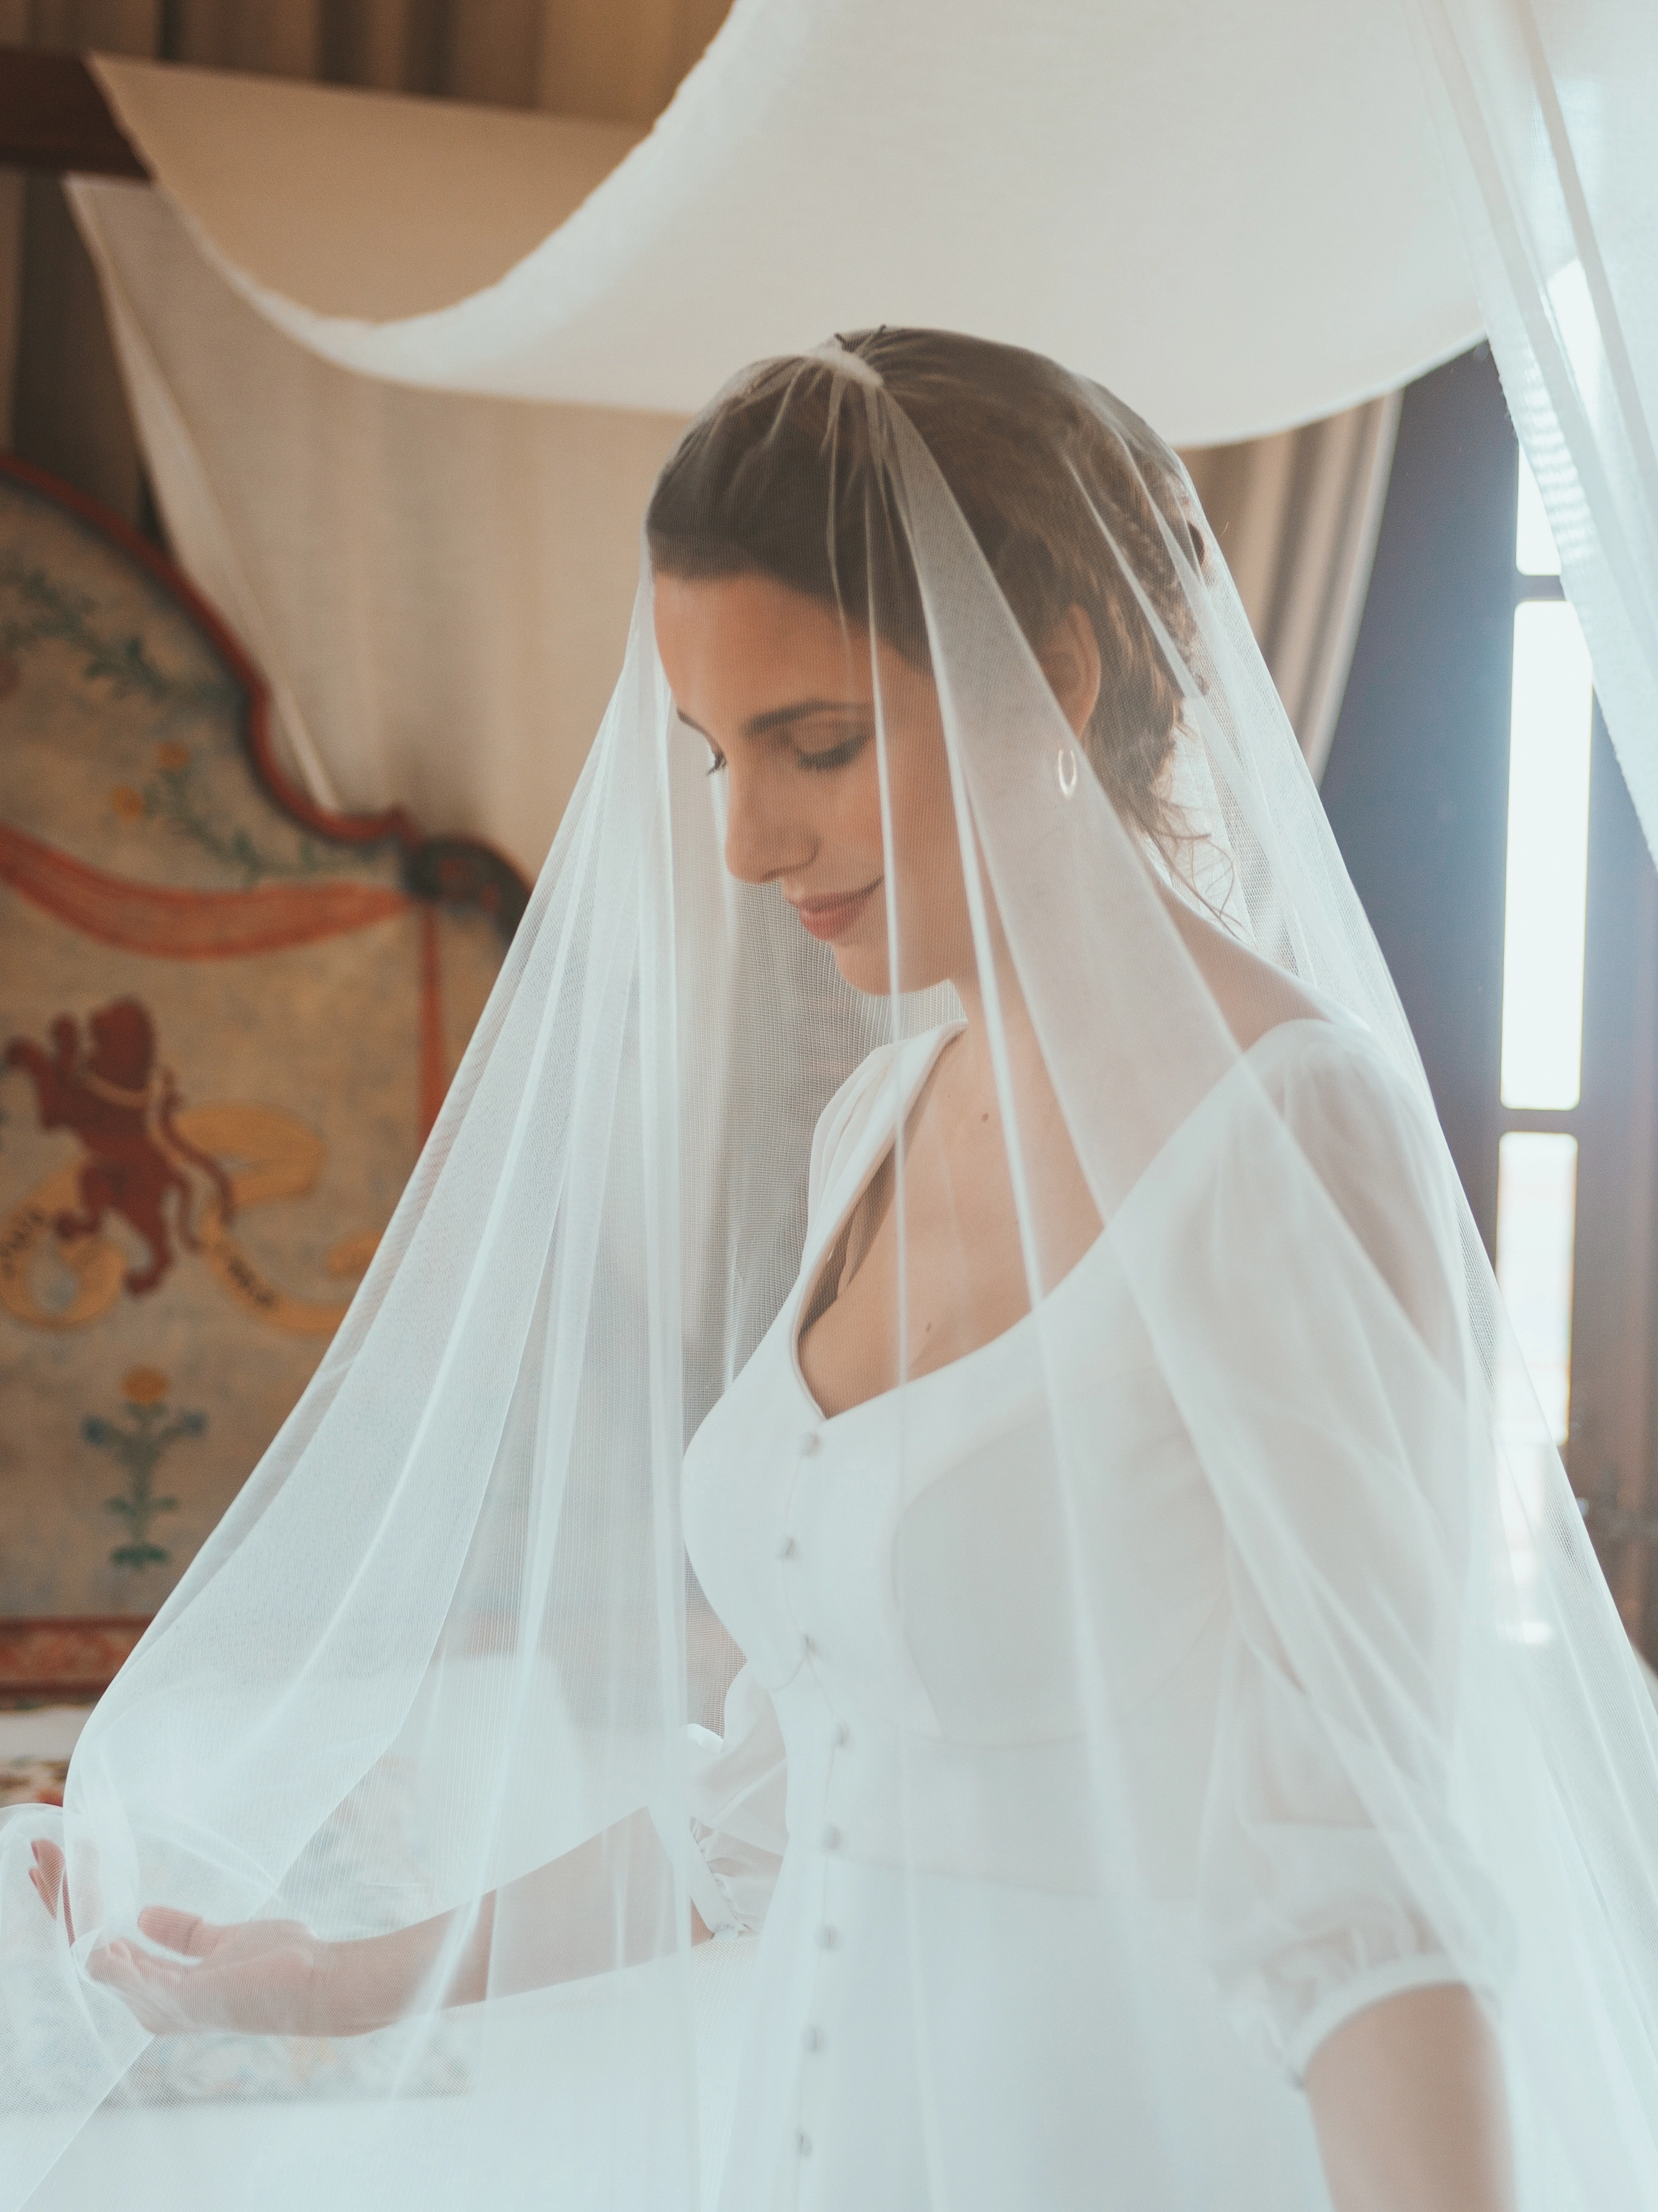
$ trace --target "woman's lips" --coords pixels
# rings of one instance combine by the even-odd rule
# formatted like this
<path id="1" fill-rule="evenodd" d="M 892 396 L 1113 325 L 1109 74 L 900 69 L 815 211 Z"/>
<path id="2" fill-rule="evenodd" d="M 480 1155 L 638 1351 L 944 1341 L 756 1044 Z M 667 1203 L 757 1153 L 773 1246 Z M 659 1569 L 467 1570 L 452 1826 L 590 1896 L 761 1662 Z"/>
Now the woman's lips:
<path id="1" fill-rule="evenodd" d="M 878 878 L 859 891 L 791 901 L 806 930 L 819 940 L 834 941 L 849 932 L 883 879 Z"/>

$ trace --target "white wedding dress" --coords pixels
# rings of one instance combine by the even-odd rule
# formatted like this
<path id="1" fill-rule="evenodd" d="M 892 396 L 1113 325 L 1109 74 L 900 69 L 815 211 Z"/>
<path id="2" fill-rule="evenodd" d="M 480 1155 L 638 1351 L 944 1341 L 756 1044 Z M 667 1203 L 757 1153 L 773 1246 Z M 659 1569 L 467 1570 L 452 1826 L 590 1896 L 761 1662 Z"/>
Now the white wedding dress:
<path id="1" fill-rule="evenodd" d="M 87 1725 L 58 1809 L 0 1817 L 0 2212 L 1328 2212 L 1302 2075 L 1357 2008 L 1439 1982 L 1476 1990 L 1501 2038 L 1522 2212 L 1648 2212 L 1658 2197 L 1658 1726 L 1518 1352 L 1399 1004 L 1234 589 L 1178 459 L 1127 407 L 1050 362 L 950 334 L 885 328 L 743 373 L 685 435 L 653 494 L 629 650 L 580 788 L 420 1164 L 309 1389 Z M 1004 1334 L 833 1419 L 811 1401 L 796 1352 L 804 1300 L 946 1036 L 950 981 L 981 1011 L 1014 1210 L 1031 1280 L 1066 1231 L 1011 1062 L 1028 1032 L 1102 1233 Z M 297 1918 L 331 1945 L 439 1923 L 439 1943 L 401 2020 L 361 2039 L 240 2037 L 244 1995 L 140 1954 L 143 1906 L 226 1923 Z M 1241 1048 L 1169 896 L 1219 922 L 1242 1003 L 1315 1009 Z M 1099 650 L 1099 698 L 1079 725 L 1035 654 L 1084 613 Z M 867 915 L 832 952 L 786 897 L 860 884 Z M 47 1846 L 66 1863 L 76 1930 L 43 1911 L 33 1879 Z M 441 2011 L 462 1963 L 488 1955 L 488 2001 Z M 149 2041 L 155 1989 L 185 2048 Z M 692 1947 L 688 1898 L 725 1940 Z"/>
<path id="2" fill-rule="evenodd" d="M 950 1030 L 938 1031 L 866 1061 L 825 1113 L 814 1148 L 809 1233 L 799 1282 L 759 1349 L 703 1424 L 686 1459 L 687 1547 L 704 1589 L 748 1661 L 728 1695 L 724 1737 L 700 1740 L 686 1881 L 710 1925 L 760 1931 L 756 1992 L 720 2203 L 723 2212 L 802 2206 L 909 2212 L 918 2206 L 1172 2209 L 1165 2194 L 1170 2110 L 1193 2114 L 1191 2206 L 1281 2212 L 1328 2203 L 1297 2073 L 1320 2039 L 1360 2006 L 1408 1987 L 1461 1978 L 1431 1939 L 1276 1649 L 1138 1319 L 1114 1249 L 1137 1222 L 1234 1196 L 1230 1077 L 1166 1146 L 1112 1224 L 1043 1306 L 1049 1348 L 1086 1393 L 1099 1450 L 1084 1548 L 1108 1633 L 1104 1690 L 1127 1751 L 1137 1836 L 1120 1873 L 1144 1942 L 1131 1971 L 1155 1973 L 1181 2027 L 1175 2054 L 1138 2048 L 1134 1988 L 1096 1904 L 1090 1767 L 1060 1615 L 1068 1549 L 1042 1467 L 1051 1447 L 1031 1318 L 908 1388 L 825 1419 L 805 1385 L 796 1349 L 802 1298 Z M 1357 1024 L 1298 1019 L 1269 1031 L 1244 1059 L 1362 1229 L 1409 1206 L 1417 1110 Z"/>

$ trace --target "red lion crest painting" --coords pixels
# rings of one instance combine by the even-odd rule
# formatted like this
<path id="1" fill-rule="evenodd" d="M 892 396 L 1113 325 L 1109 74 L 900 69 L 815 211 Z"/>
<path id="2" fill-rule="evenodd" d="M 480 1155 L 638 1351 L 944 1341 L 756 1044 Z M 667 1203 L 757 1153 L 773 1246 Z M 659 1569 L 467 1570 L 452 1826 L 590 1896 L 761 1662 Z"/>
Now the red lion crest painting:
<path id="1" fill-rule="evenodd" d="M 10 460 L 0 461 L 0 1622 L 153 1612 L 303 1389 L 394 1205 L 499 966 L 525 888 L 506 861 L 465 840 L 424 840 L 404 816 L 331 817 L 292 788 L 273 761 L 260 680 L 223 627 L 155 550 L 64 488 Z"/>
<path id="2" fill-rule="evenodd" d="M 192 1193 L 185 1164 L 204 1171 L 219 1201 L 221 1218 L 228 1224 L 235 1211 L 230 1181 L 218 1161 L 191 1146 L 173 1119 L 179 1097 L 169 1071 L 154 1088 L 155 1036 L 150 1014 L 138 1000 L 127 997 L 95 1010 L 88 1019 L 88 1042 L 83 1052 L 78 1023 L 66 1014 L 52 1022 L 51 1054 L 27 1038 L 13 1038 L 4 1046 L 4 1065 L 23 1070 L 33 1081 L 40 1128 L 71 1128 L 85 1147 L 78 1174 L 79 1207 L 62 1209 L 52 1217 L 52 1233 L 65 1245 L 97 1234 L 109 1212 L 117 1212 L 144 1243 L 147 1262 L 125 1273 L 125 1287 L 133 1296 L 155 1290 L 174 1261 L 163 1208 L 169 1196 L 175 1196 L 177 1235 L 188 1249 L 198 1249 L 191 1220 Z"/>

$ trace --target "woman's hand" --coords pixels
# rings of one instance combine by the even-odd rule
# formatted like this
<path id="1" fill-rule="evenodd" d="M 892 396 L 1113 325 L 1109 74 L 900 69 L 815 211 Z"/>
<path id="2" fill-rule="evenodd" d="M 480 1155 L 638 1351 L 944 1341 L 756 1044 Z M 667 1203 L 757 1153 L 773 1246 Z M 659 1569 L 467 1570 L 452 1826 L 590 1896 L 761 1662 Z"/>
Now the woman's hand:
<path id="1" fill-rule="evenodd" d="M 157 2035 L 216 2027 L 247 2033 L 315 2035 L 340 2032 L 333 1978 L 334 1950 L 299 1922 L 272 1920 L 222 1927 L 168 1908 L 151 1907 L 140 1913 L 137 1927 L 145 1936 L 179 1956 L 163 1958 L 118 1938 L 94 1951 L 87 1964 L 89 1977 L 113 1989 L 143 2027 Z"/>
<path id="2" fill-rule="evenodd" d="M 497 1893 L 386 1935 L 325 1942 L 298 1921 L 263 1920 L 222 1927 L 177 1910 L 149 1906 L 138 1916 L 139 1931 L 173 1956 L 163 1956 L 118 1937 L 97 1945 L 86 1963 L 88 1976 L 116 1991 L 143 2026 L 156 2034 L 216 2028 L 244 2033 L 339 2037 L 371 2032 L 398 2020 L 502 1994 L 595 1974 L 658 1954 L 663 1948 L 661 1905 L 668 1869 L 651 1815 L 643 1808 L 505 1888 L 509 1931 L 502 1960 L 494 1957 Z M 73 1942 L 64 1855 L 57 1844 L 36 1842 L 33 1883 L 48 1912 L 62 1916 Z M 620 1945 L 616 1927 L 620 1881 L 637 1887 Z M 692 1941 L 704 1940 L 709 1931 L 693 1915 Z"/>
<path id="3" fill-rule="evenodd" d="M 118 1938 L 97 1948 L 86 1963 L 89 1978 L 113 1989 L 143 2027 L 156 2035 L 222 2027 L 248 2033 L 327 2034 L 345 2032 L 334 1971 L 337 1953 L 297 1921 L 266 1921 L 222 1927 L 167 1908 L 150 1907 L 138 1916 L 141 1933 L 178 1956 L 161 1958 Z M 71 1943 L 74 1928 L 63 1850 L 52 1842 L 35 1841 L 30 1880 L 48 1913 L 62 1917 Z"/>

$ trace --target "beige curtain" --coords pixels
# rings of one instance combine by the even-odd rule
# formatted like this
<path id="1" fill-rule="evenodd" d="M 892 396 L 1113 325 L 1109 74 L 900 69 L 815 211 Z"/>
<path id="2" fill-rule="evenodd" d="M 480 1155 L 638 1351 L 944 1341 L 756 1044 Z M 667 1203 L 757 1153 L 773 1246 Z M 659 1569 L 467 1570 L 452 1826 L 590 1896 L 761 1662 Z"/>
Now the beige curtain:
<path id="1" fill-rule="evenodd" d="M 1397 429 L 1400 398 L 1397 392 L 1273 437 L 1187 453 L 1184 457 L 1236 581 L 1259 643 L 1315 779 L 1321 777 L 1335 729 L 1370 573 Z"/>

